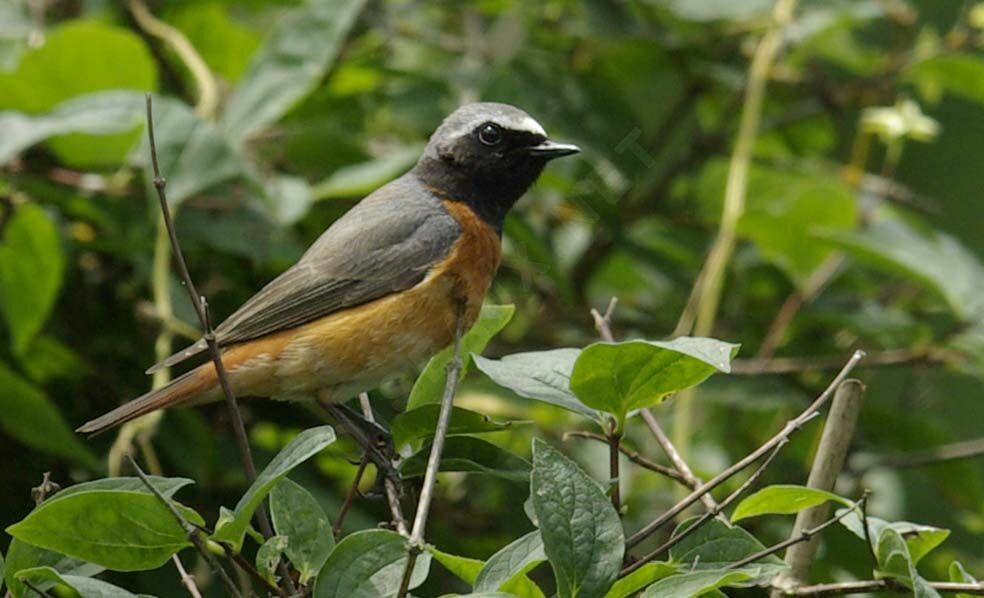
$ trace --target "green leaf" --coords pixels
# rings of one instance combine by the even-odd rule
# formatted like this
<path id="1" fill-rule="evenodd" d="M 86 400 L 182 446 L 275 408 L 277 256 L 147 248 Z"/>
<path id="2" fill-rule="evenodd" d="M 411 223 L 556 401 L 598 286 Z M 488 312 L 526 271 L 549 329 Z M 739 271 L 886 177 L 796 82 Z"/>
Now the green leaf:
<path id="1" fill-rule="evenodd" d="M 312 598 L 388 598 L 397 594 L 406 564 L 408 547 L 406 539 L 396 533 L 384 530 L 366 530 L 351 534 L 340 541 L 317 576 Z M 428 551 L 418 556 L 411 577 L 409 590 L 419 586 L 428 576 L 431 555 Z"/>
<path id="2" fill-rule="evenodd" d="M 55 497 L 41 504 L 22 521 L 7 528 L 9 534 L 22 541 L 94 563 L 116 571 L 133 571 L 153 569 L 163 565 L 172 555 L 191 544 L 182 528 L 164 504 L 153 495 L 140 492 L 95 490 L 73 494 L 63 498 Z M 204 523 L 198 515 L 185 507 L 180 507 L 186 516 L 199 523 Z"/>
<path id="3" fill-rule="evenodd" d="M 591 478 L 573 462 L 542 441 L 535 439 L 533 445 L 533 470 L 531 480 L 531 491 L 546 554 L 554 571 L 559 598 L 587 598 L 603 596 L 613 584 L 620 570 L 625 547 L 623 530 L 618 516 L 601 486 Z"/>
<path id="4" fill-rule="evenodd" d="M 473 584 L 473 591 L 480 592 L 508 591 L 524 598 L 535 598 L 543 596 L 542 591 L 526 577 L 527 573 L 547 559 L 539 529 L 514 541 L 490 557 L 487 561 Z"/>
<path id="5" fill-rule="evenodd" d="M 632 341 L 621 343 L 595 343 L 583 350 L 575 363 L 570 383 L 573 391 L 583 403 L 593 408 L 613 414 L 620 424 L 630 411 L 654 405 L 670 394 L 698 384 L 717 371 L 729 372 L 731 359 L 738 350 L 738 345 L 705 338 L 681 337 L 668 342 L 652 341 Z"/>
<path id="6" fill-rule="evenodd" d="M 137 598 L 136 595 L 124 589 L 104 581 L 83 576 L 62 574 L 50 567 L 38 567 L 20 571 L 17 576 L 20 581 L 27 580 L 31 581 L 34 586 L 47 590 L 58 586 L 59 590 L 54 590 L 57 595 L 72 598 Z"/>
<path id="7" fill-rule="evenodd" d="M 318 501 L 306 489 L 287 478 L 283 478 L 273 489 L 270 495 L 270 508 L 275 532 L 290 539 L 285 550 L 292 564 L 300 574 L 300 583 L 305 584 L 318 573 L 335 544 L 331 523 Z"/>
<path id="8" fill-rule="evenodd" d="M 473 354 L 481 352 L 495 335 L 504 328 L 513 316 L 515 309 L 514 305 L 491 305 L 487 304 L 482 306 L 480 314 L 474 326 L 461 339 L 462 366 L 460 376 L 465 376 Z M 440 403 L 446 380 L 446 366 L 453 356 L 454 346 L 446 348 L 431 359 L 415 382 L 406 406 L 407 411 L 428 403 Z"/>
<path id="9" fill-rule="evenodd" d="M 132 92 L 110 91 L 90 94 L 69 100 L 54 107 L 50 113 L 36 116 L 10 111 L 0 111 L 0 129 L 5 132 L 0 138 L 0 165 L 7 163 L 23 150 L 51 137 L 73 133 L 84 133 L 92 135 L 107 135 L 133 129 L 143 122 L 143 96 Z"/>
<path id="10" fill-rule="evenodd" d="M 156 64 L 141 37 L 128 29 L 93 20 L 77 19 L 64 22 L 50 31 L 43 45 L 24 56 L 16 71 L 8 74 L 0 73 L 0 89 L 5 90 L 0 99 L 0 109 L 10 109 L 32 114 L 46 113 L 63 101 L 96 91 L 129 89 L 144 92 L 157 90 Z M 136 140 L 138 133 L 131 118 L 118 123 L 115 132 L 130 131 L 126 133 L 102 138 L 74 135 L 51 140 L 50 145 L 61 161 L 78 168 L 90 168 L 112 166 L 121 164 Z"/>
<path id="11" fill-rule="evenodd" d="M 912 561 L 915 565 L 927 554 L 940 545 L 950 534 L 950 530 L 903 521 L 897 522 L 889 522 L 876 517 L 867 516 L 869 536 L 876 545 L 874 548 L 877 554 L 879 540 L 886 529 L 893 529 L 904 538 Z M 841 524 L 861 539 L 865 540 L 864 528 L 861 518 L 856 512 L 852 512 L 840 519 Z M 837 516 L 843 515 L 844 509 L 837 510 Z"/>
<path id="12" fill-rule="evenodd" d="M 978 318 L 984 313 L 984 295 L 980 291 L 984 282 L 984 267 L 974 254 L 953 237 L 925 226 L 890 209 L 884 209 L 877 213 L 873 222 L 865 231 L 857 233 L 832 233 L 822 235 L 850 251 L 859 258 L 893 273 L 900 273 L 938 293 L 958 318 L 966 320 Z"/>
<path id="13" fill-rule="evenodd" d="M 715 570 L 726 568 L 735 562 L 765 549 L 763 544 L 741 527 L 729 527 L 724 523 L 716 519 L 712 519 L 670 549 L 670 562 L 690 568 Z M 784 562 L 775 555 L 770 555 L 761 559 L 754 564 L 742 570 L 755 578 L 769 573 L 774 574 L 785 568 Z M 673 536 L 677 535 L 686 529 L 696 521 L 696 517 L 681 523 L 674 531 Z"/>
<path id="14" fill-rule="evenodd" d="M 257 569 L 261 576 L 272 584 L 277 584 L 277 579 L 276 570 L 281 560 L 281 556 L 289 548 L 289 541 L 287 536 L 275 535 L 264 542 L 260 547 L 257 552 L 255 560 Z"/>
<path id="15" fill-rule="evenodd" d="M 292 10 L 274 29 L 259 51 L 250 62 L 246 73 L 231 97 L 222 118 L 223 125 L 233 139 L 239 142 L 279 120 L 291 107 L 310 92 L 330 67 L 367 0 L 313 0 Z"/>
<path id="16" fill-rule="evenodd" d="M 830 492 L 796 485 L 773 485 L 762 489 L 744 499 L 734 510 L 731 517 L 731 522 L 736 522 L 746 518 L 770 514 L 794 514 L 821 504 L 828 501 L 833 501 L 848 507 L 852 505 L 850 501 Z"/>
<path id="17" fill-rule="evenodd" d="M 96 471 L 102 467 L 102 463 L 79 438 L 65 421 L 57 408 L 41 390 L 16 374 L 0 361 L 0 412 L 4 413 L 0 421 L 0 427 L 12 437 L 37 450 L 64 458 Z"/>
<path id="18" fill-rule="evenodd" d="M 440 465 L 440 471 L 450 471 L 482 473 L 514 481 L 527 482 L 530 474 L 530 464 L 520 457 L 496 445 L 477 438 L 465 436 L 447 438 Z M 401 472 L 406 478 L 424 475 L 430 451 L 430 443 L 401 464 Z"/>
<path id="19" fill-rule="evenodd" d="M 587 417 L 599 423 L 604 423 L 607 417 L 579 401 L 570 389 L 570 381 L 575 362 L 581 351 L 572 347 L 545 351 L 518 353 L 506 356 L 499 360 L 487 359 L 477 355 L 474 356 L 476 366 L 496 383 L 523 397 L 548 403 Z"/>
<path id="20" fill-rule="evenodd" d="M 4 583 L 5 570 L 5 563 L 4 558 L 2 552 L 0 552 L 0 591 L 2 591 Z"/>
<path id="21" fill-rule="evenodd" d="M 485 563 L 480 560 L 455 555 L 441 551 L 432 546 L 428 546 L 427 551 L 443 566 L 450 572 L 470 586 L 474 586 L 476 580 Z"/>
<path id="22" fill-rule="evenodd" d="M 3 579 L 6 583 L 9 592 L 16 598 L 20 598 L 29 593 L 27 587 L 16 579 L 16 574 L 22 570 L 38 567 L 52 567 L 60 573 L 79 576 L 90 576 L 95 575 L 103 571 L 103 567 L 25 543 L 15 538 L 10 543 L 6 558 L 6 569 Z M 52 584 L 41 584 L 41 589 L 47 589 Z"/>
<path id="23" fill-rule="evenodd" d="M 84 492 L 97 491 L 114 491 L 137 492 L 153 494 L 139 477 L 114 477 L 94 480 L 74 485 L 59 491 L 52 499 L 61 499 Z M 148 479 L 157 490 L 167 497 L 172 497 L 182 488 L 195 483 L 189 478 L 172 478 L 150 475 Z"/>
<path id="24" fill-rule="evenodd" d="M 170 206 L 178 206 L 187 198 L 228 180 L 240 177 L 253 177 L 252 173 L 239 152 L 225 135 L 214 124 L 199 117 L 191 106 L 169 98 L 154 98 L 153 109 L 155 137 L 161 173 L 167 179 L 167 198 Z M 154 194 L 152 186 L 153 176 L 148 141 L 145 137 L 137 154 L 144 167 L 144 176 L 148 194 Z M 207 164 L 209 168 L 202 168 L 202 164 Z"/>
<path id="25" fill-rule="evenodd" d="M 641 594 L 641 598 L 687 598 L 698 597 L 722 587 L 726 587 L 750 580 L 749 573 L 741 571 L 715 569 L 717 570 L 704 570 L 665 577 L 649 587 Z"/>
<path id="26" fill-rule="evenodd" d="M 54 306 L 63 277 L 64 261 L 59 233 L 51 219 L 42 208 L 35 204 L 27 203 L 19 206 L 4 227 L 0 239 L 0 308 L 10 332 L 12 346 L 15 353 L 23 353 L 40 330 Z"/>
<path id="27" fill-rule="evenodd" d="M 966 571 L 962 564 L 957 561 L 953 561 L 950 565 L 948 571 L 950 582 L 977 584 L 978 582 L 976 578 Z M 956 594 L 956 598 L 971 598 L 971 595 L 962 593 Z"/>
<path id="28" fill-rule="evenodd" d="M 166 20 L 185 34 L 211 70 L 228 81 L 234 83 L 242 76 L 247 67 L 251 56 L 260 45 L 259 36 L 251 29 L 242 25 L 230 14 L 230 8 L 218 2 L 199 2 L 182 5 Z"/>
<path id="29" fill-rule="evenodd" d="M 293 469 L 335 441 L 336 437 L 333 429 L 329 426 L 321 426 L 306 430 L 293 439 L 285 448 L 281 450 L 260 474 L 237 504 L 233 512 L 232 519 L 217 527 L 212 540 L 230 544 L 237 553 L 241 548 L 245 533 L 254 513 L 267 495 L 277 484 L 286 475 Z"/>
<path id="30" fill-rule="evenodd" d="M 409 444 L 433 437 L 440 410 L 440 404 L 427 404 L 397 415 L 393 420 L 390 429 L 394 444 L 398 449 Z M 510 429 L 514 423 L 520 423 L 524 424 L 528 422 L 495 422 L 485 415 L 459 407 L 453 407 L 448 432 L 448 436 L 502 431 Z"/>
<path id="31" fill-rule="evenodd" d="M 903 73 L 904 79 L 917 84 L 922 89 L 941 89 L 946 92 L 973 102 L 984 103 L 984 60 L 975 55 L 958 53 L 935 56 L 926 60 L 917 61 Z"/>
<path id="32" fill-rule="evenodd" d="M 812 173 L 799 170 L 781 170 L 752 164 L 749 175 L 746 207 L 738 223 L 738 234 L 752 241 L 764 257 L 785 272 L 789 278 L 801 288 L 808 283 L 811 274 L 826 261 L 833 251 L 829 244 L 811 237 L 810 232 L 817 230 L 838 231 L 854 229 L 858 222 L 858 209 L 854 191 L 831 173 Z M 724 193 L 729 166 L 727 160 L 715 160 L 710 162 L 701 175 L 697 191 L 700 205 L 708 220 L 717 222 L 722 212 Z"/>
<path id="33" fill-rule="evenodd" d="M 678 567 L 674 564 L 663 562 L 650 562 L 617 581 L 606 594 L 604 598 L 626 598 L 645 587 L 676 572 Z"/>
<path id="34" fill-rule="evenodd" d="M 408 147 L 388 152 L 384 155 L 366 162 L 340 167 L 329 176 L 312 187 L 312 196 L 314 200 L 360 198 L 380 187 L 408 170 L 418 159 L 423 149 L 423 145 L 413 145 Z"/>

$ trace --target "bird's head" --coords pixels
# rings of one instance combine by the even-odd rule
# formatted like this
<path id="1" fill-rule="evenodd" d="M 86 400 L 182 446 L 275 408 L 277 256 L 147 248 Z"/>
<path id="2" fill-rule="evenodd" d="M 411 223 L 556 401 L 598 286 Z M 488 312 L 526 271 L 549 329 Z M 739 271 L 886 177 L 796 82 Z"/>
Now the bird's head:
<path id="1" fill-rule="evenodd" d="M 542 126 L 526 112 L 508 104 L 494 103 L 475 103 L 462 106 L 449 115 L 432 135 L 423 155 L 415 168 L 417 175 L 427 184 L 453 199 L 468 202 L 484 217 L 498 227 L 508 210 L 536 180 L 549 160 L 580 152 L 576 145 L 551 141 Z"/>

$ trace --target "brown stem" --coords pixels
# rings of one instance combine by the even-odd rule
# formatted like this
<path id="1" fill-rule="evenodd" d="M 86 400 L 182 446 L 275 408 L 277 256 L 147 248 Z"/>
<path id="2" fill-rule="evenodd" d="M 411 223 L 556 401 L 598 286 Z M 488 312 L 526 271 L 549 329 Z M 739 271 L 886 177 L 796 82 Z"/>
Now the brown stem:
<path id="1" fill-rule="evenodd" d="M 620 474 L 619 465 L 619 460 L 621 432 L 616 430 L 613 422 L 612 429 L 606 438 L 609 448 L 609 462 L 610 478 L 613 484 L 611 496 L 611 502 L 617 513 L 621 516 Z"/>
<path id="2" fill-rule="evenodd" d="M 352 483 L 348 490 L 341 506 L 332 531 L 337 540 L 341 533 L 342 526 L 346 516 L 352 505 L 355 497 L 358 493 L 358 488 L 363 476 L 369 461 L 369 451 L 364 451 L 360 463 Z"/>
<path id="3" fill-rule="evenodd" d="M 229 412 L 242 463 L 248 480 L 252 485 L 256 478 L 256 470 L 239 406 L 233 393 L 211 323 L 207 301 L 205 297 L 199 294 L 188 269 L 187 263 L 177 237 L 166 195 L 166 180 L 161 174 L 158 159 L 153 122 L 152 97 L 149 92 L 146 96 L 146 110 L 148 137 L 154 178 L 153 183 L 157 193 L 162 214 L 181 279 L 188 293 L 203 330 L 203 336 L 208 346 L 211 357 Z M 257 509 L 255 516 L 261 532 L 265 538 L 273 537 L 273 531 L 264 508 Z M 287 593 L 295 593 L 297 589 L 283 563 L 280 571 Z"/>
<path id="4" fill-rule="evenodd" d="M 675 468 L 684 477 L 689 488 L 696 488 L 703 484 L 702 480 L 695 475 L 674 445 L 659 425 L 655 417 L 649 409 L 641 409 L 640 415 Z M 718 505 L 710 494 L 704 494 L 699 498 L 708 510 L 716 510 Z"/>
<path id="5" fill-rule="evenodd" d="M 865 355 L 862 351 L 857 350 L 831 383 L 811 405 L 798 416 L 786 424 L 783 429 L 754 451 L 695 490 L 662 515 L 629 538 L 625 544 L 630 548 L 637 545 L 703 496 L 773 449 L 819 413 L 819 409 L 829 400 L 835 390 Z"/>
<path id="6" fill-rule="evenodd" d="M 202 598 L 200 591 L 193 577 L 188 573 L 178 555 L 179 554 L 174 554 L 171 559 L 175 566 L 179 574 L 181 582 L 185 587 L 193 598 Z"/>
<path id="7" fill-rule="evenodd" d="M 692 485 L 676 470 L 652 461 L 635 451 L 620 443 L 619 448 L 620 452 L 632 462 L 643 468 L 660 474 L 670 478 L 679 483 L 692 489 L 698 486 L 696 484 Z M 608 439 L 603 435 L 587 431 L 572 431 L 564 434 L 564 440 L 574 437 L 596 440 L 600 442 L 607 443 Z"/>

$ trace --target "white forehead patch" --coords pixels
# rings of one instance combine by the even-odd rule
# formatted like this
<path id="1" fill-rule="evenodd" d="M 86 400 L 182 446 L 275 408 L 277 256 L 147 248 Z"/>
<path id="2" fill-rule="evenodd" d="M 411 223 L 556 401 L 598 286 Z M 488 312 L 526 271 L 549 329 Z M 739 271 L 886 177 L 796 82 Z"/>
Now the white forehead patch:
<path id="1" fill-rule="evenodd" d="M 516 130 L 525 131 L 541 136 L 546 137 L 546 132 L 542 126 L 530 116 L 525 116 L 516 127 L 510 127 Z"/>
<path id="2" fill-rule="evenodd" d="M 512 115 L 503 115 L 499 114 L 483 118 L 478 118 L 466 123 L 461 124 L 446 133 L 447 138 L 453 138 L 469 134 L 480 125 L 485 122 L 494 122 L 509 130 L 521 132 L 525 132 L 544 137 L 547 137 L 545 130 L 541 124 L 531 117 L 523 114 L 522 118 L 517 118 Z"/>

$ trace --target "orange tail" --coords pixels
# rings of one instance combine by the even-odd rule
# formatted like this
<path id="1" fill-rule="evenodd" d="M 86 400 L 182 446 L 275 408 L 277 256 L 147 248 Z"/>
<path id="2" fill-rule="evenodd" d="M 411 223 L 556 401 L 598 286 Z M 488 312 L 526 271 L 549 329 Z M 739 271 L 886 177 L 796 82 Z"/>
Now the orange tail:
<path id="1" fill-rule="evenodd" d="M 205 366 L 197 368 L 178 377 L 165 386 L 151 391 L 118 407 L 107 413 L 80 426 L 76 431 L 82 433 L 94 435 L 156 410 L 180 405 L 211 387 L 215 380 L 214 368 L 207 364 Z"/>

